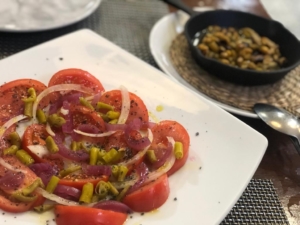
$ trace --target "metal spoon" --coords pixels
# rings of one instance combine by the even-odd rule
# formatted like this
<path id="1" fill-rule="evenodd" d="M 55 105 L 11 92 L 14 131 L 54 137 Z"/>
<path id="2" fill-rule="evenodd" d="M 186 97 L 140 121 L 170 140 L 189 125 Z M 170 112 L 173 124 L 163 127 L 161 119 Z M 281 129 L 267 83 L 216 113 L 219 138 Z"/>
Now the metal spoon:
<path id="1" fill-rule="evenodd" d="M 297 117 L 285 110 L 271 105 L 260 103 L 256 103 L 258 104 L 255 104 L 253 109 L 260 118 L 267 124 L 274 129 L 280 132 L 291 136 L 299 140 L 295 143 L 293 139 L 294 142 L 297 146 L 297 150 L 300 154 L 300 122 Z"/>

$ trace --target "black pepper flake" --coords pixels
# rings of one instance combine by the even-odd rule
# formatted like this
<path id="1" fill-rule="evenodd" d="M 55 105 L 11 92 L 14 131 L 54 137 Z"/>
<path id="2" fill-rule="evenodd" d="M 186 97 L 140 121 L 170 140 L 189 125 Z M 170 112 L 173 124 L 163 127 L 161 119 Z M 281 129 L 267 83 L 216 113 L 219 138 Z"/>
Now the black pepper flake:
<path id="1" fill-rule="evenodd" d="M 61 57 L 58 59 L 61 61 L 64 59 Z"/>
<path id="2" fill-rule="evenodd" d="M 5 214 L 3 211 L 2 215 L 6 215 Z"/>
<path id="3" fill-rule="evenodd" d="M 200 170 L 203 168 L 200 166 L 199 169 Z"/>
<path id="4" fill-rule="evenodd" d="M 177 201 L 177 198 L 175 196 L 174 201 Z"/>
<path id="5" fill-rule="evenodd" d="M 141 213 L 141 216 L 145 215 L 143 214 L 145 213 Z"/>
<path id="6" fill-rule="evenodd" d="M 199 132 L 195 132 L 197 133 L 194 135 L 199 136 Z"/>
<path id="7" fill-rule="evenodd" d="M 130 216 L 130 218 L 133 218 L 133 216 Z"/>

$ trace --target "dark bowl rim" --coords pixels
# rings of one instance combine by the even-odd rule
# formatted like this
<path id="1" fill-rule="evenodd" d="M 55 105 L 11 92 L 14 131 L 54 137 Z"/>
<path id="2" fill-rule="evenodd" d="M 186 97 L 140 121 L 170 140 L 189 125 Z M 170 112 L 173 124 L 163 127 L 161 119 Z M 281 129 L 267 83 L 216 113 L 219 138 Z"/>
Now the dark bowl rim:
<path id="1" fill-rule="evenodd" d="M 187 38 L 188 41 L 190 46 L 191 46 L 196 50 L 200 57 L 204 58 L 204 59 L 216 64 L 222 66 L 235 70 L 238 72 L 249 73 L 254 73 L 262 75 L 274 75 L 274 73 L 280 73 L 289 72 L 300 64 L 300 55 L 299 53 L 299 57 L 295 63 L 287 67 L 281 68 L 276 70 L 268 71 L 256 71 L 248 69 L 243 69 L 231 66 L 229 66 L 214 59 L 204 56 L 200 50 L 193 45 L 192 40 L 188 32 L 188 24 L 198 16 L 201 15 L 206 14 L 210 14 L 220 12 L 231 12 L 243 14 L 253 16 L 253 17 L 262 19 L 266 21 L 276 23 L 280 26 L 292 37 L 296 40 L 298 41 L 299 48 L 300 46 L 300 40 L 292 33 L 281 23 L 275 20 L 269 19 L 261 16 L 246 12 L 234 10 L 230 10 L 218 9 L 217 10 L 201 12 L 193 14 L 189 19 L 185 25 L 184 29 L 184 33 Z"/>

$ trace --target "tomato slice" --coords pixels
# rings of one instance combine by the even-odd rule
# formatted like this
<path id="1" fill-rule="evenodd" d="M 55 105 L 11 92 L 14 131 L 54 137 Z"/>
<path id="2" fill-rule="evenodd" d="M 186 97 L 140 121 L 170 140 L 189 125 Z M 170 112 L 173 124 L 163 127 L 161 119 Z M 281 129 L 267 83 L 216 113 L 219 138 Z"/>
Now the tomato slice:
<path id="1" fill-rule="evenodd" d="M 61 70 L 54 74 L 51 78 L 48 84 L 49 87 L 52 86 L 60 84 L 79 84 L 92 89 L 94 93 L 104 92 L 105 90 L 103 86 L 99 80 L 94 76 L 88 72 L 80 69 L 74 68 L 69 68 L 71 69 L 67 69 Z"/>
<path id="2" fill-rule="evenodd" d="M 127 218 L 127 214 L 112 211 L 93 208 L 91 208 L 80 206 L 67 206 L 57 205 L 55 208 L 56 221 L 57 225 L 64 225 L 68 224 L 77 225 L 83 225 L 81 224 L 88 225 L 123 225 Z"/>
<path id="3" fill-rule="evenodd" d="M 7 148 L 9 148 L 11 144 L 10 143 L 8 139 L 9 134 L 15 131 L 16 127 L 16 125 L 13 125 L 7 129 L 3 135 L 0 140 L 0 151 L 2 151 Z"/>
<path id="4" fill-rule="evenodd" d="M 138 118 L 139 118 L 144 122 L 148 122 L 149 120 L 148 111 L 146 106 L 141 98 L 140 98 L 136 95 L 130 92 L 129 91 L 130 103 L 130 109 L 128 118 L 126 122 L 126 124 L 130 123 L 133 119 Z M 114 111 L 121 112 L 122 104 L 122 98 L 121 91 L 119 90 L 112 90 L 105 93 L 101 96 L 99 101 L 110 105 L 114 107 Z"/>
<path id="5" fill-rule="evenodd" d="M 24 174 L 24 179 L 22 183 L 17 187 L 12 189 L 2 190 L 1 189 L 0 202 L 0 208 L 5 211 L 10 212 L 23 212 L 27 211 L 33 207 L 34 207 L 41 204 L 44 200 L 44 198 L 40 195 L 38 195 L 38 198 L 34 201 L 28 203 L 18 202 L 13 201 L 3 195 L 10 195 L 30 185 L 38 178 L 28 167 L 23 164 L 14 156 L 2 156 L 2 158 L 5 162 L 13 167 L 26 172 L 22 174 Z M 3 167 L 5 166 L 0 165 L 0 177 L 4 176 L 7 172 L 7 168 Z"/>
<path id="6" fill-rule="evenodd" d="M 109 177 L 105 176 L 98 177 L 83 175 L 85 174 L 71 174 L 73 175 L 69 175 L 61 179 L 60 178 L 59 184 L 76 188 L 81 190 L 85 183 L 92 183 L 95 188 L 99 181 L 107 181 Z"/>
<path id="7" fill-rule="evenodd" d="M 70 112 L 72 116 L 72 121 L 74 129 L 83 124 L 86 124 L 94 126 L 99 129 L 100 134 L 101 133 L 106 131 L 106 128 L 105 123 L 102 118 L 97 112 L 90 109 L 81 105 L 71 105 L 70 110 Z M 104 137 L 100 137 L 98 138 L 92 137 L 82 136 L 83 140 L 88 141 L 94 143 L 102 144 L 104 140 Z"/>
<path id="8" fill-rule="evenodd" d="M 135 191 L 124 197 L 123 202 L 133 210 L 137 212 L 148 212 L 155 209 L 159 208 L 160 206 L 164 204 L 168 197 L 170 192 L 169 184 L 168 179 L 168 175 L 164 174 L 156 180 L 155 181 L 148 184 Z"/>
<path id="9" fill-rule="evenodd" d="M 33 125 L 27 127 L 23 135 L 22 142 L 22 147 L 35 161 L 36 162 L 47 162 L 51 164 L 52 165 L 56 165 L 58 169 L 63 169 L 64 165 L 63 160 L 62 158 L 56 155 L 49 154 L 42 157 L 39 156 L 32 152 L 28 147 L 28 146 L 33 145 L 41 145 L 45 146 L 46 144 L 45 140 L 49 135 L 44 125 L 37 124 L 33 124 Z"/>
<path id="10" fill-rule="evenodd" d="M 20 80 L 15 80 L 7 83 L 1 86 L 0 87 L 0 125 L 11 118 L 18 115 L 23 114 L 24 110 L 24 103 L 22 99 L 27 97 L 28 95 L 27 90 L 32 87 L 34 88 L 37 94 L 37 95 L 45 89 L 46 87 L 44 84 L 36 80 L 30 79 L 18 79 Z M 46 97 L 39 105 L 42 109 L 43 108 L 48 104 L 48 101 Z"/>
<path id="11" fill-rule="evenodd" d="M 180 142 L 183 144 L 183 158 L 179 159 L 176 160 L 172 168 L 166 173 L 170 176 L 178 170 L 184 165 L 187 160 L 189 151 L 190 139 L 189 135 L 185 128 L 182 125 L 175 121 L 165 120 L 156 125 L 151 129 L 153 133 L 153 141 L 150 148 L 155 150 L 157 152 L 155 152 L 158 157 L 162 153 L 158 151 L 162 148 L 159 147 L 162 145 L 167 146 L 167 136 L 172 137 L 173 137 L 175 141 Z"/>
<path id="12" fill-rule="evenodd" d="M 0 196 L 0 208 L 5 211 L 8 212 L 17 213 L 26 212 L 33 208 L 34 207 L 41 205 L 46 200 L 40 195 L 39 195 L 36 201 L 31 202 L 27 203 L 21 202 L 14 202 L 5 197 L 1 195 Z"/>

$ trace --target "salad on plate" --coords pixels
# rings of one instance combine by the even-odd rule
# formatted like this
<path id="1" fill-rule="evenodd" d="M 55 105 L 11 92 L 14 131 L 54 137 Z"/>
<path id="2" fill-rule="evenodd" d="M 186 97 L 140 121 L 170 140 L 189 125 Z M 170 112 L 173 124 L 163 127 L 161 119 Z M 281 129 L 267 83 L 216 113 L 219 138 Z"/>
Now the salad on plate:
<path id="1" fill-rule="evenodd" d="M 156 209 L 163 205 L 168 198 L 170 191 L 168 177 L 175 173 L 184 165 L 188 157 L 190 138 L 188 132 L 178 121 L 164 120 L 157 123 L 150 121 L 147 108 L 142 99 L 122 86 L 112 90 L 106 90 L 98 79 L 85 70 L 71 68 L 59 71 L 52 76 L 47 86 L 38 80 L 30 79 L 22 79 L 11 81 L 0 86 L 0 207 L 5 212 L 19 213 L 33 210 L 42 213 L 49 210 L 54 210 L 56 224 L 63 225 L 69 223 L 73 225 L 85 224 L 122 225 L 127 219 L 129 214 L 133 212 L 148 212 Z"/>

